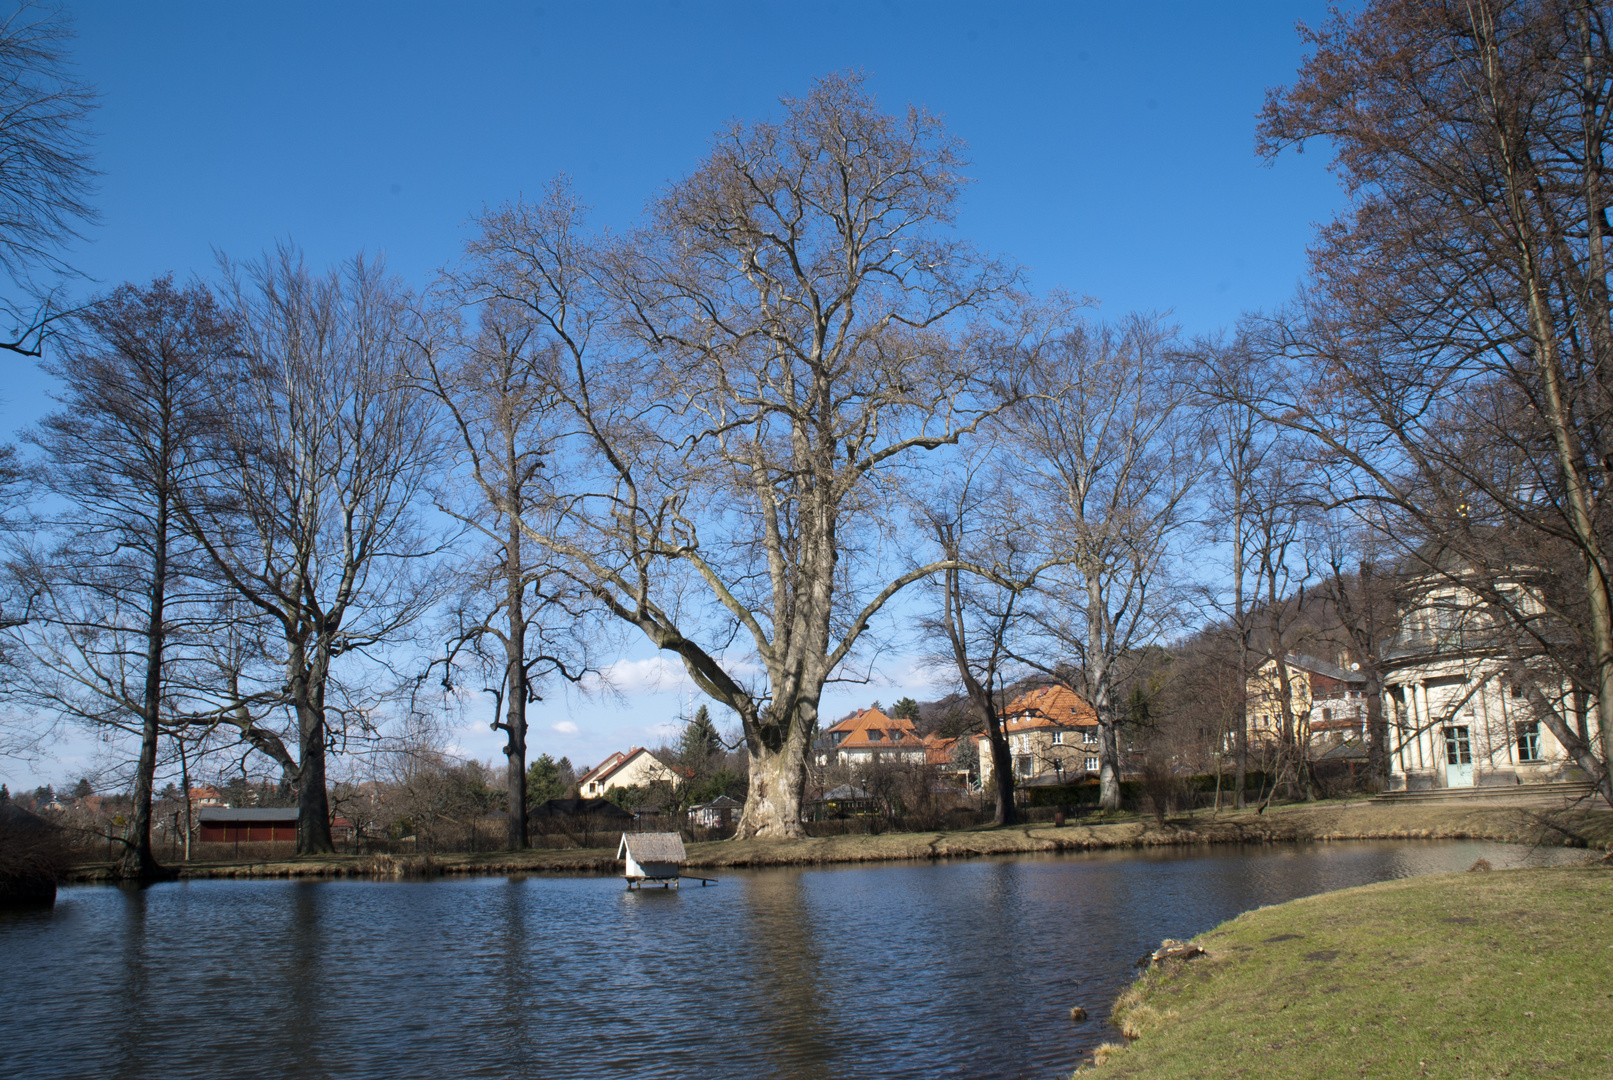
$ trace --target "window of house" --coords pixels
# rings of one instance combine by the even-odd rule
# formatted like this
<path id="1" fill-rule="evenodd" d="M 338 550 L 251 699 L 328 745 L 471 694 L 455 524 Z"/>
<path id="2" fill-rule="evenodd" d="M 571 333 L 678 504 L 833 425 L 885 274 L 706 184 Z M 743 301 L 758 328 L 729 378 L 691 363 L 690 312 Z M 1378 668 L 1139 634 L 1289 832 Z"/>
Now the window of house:
<path id="1" fill-rule="evenodd" d="M 1026 777 L 1031 776 L 1032 762 L 1031 755 L 1020 755 L 1015 758 L 1014 766 L 1015 771 L 1019 776 Z"/>
<path id="2" fill-rule="evenodd" d="M 1052 743 L 1055 745 L 1062 745 L 1064 742 L 1064 732 L 1060 731 L 1055 731 L 1052 736 Z"/>
<path id="3" fill-rule="evenodd" d="M 1322 710 L 1322 718 L 1324 722 L 1332 720 L 1332 711 L 1329 707 Z"/>
<path id="4" fill-rule="evenodd" d="M 870 741 L 880 741 L 883 737 L 883 733 L 877 729 L 868 729 L 867 735 Z"/>
<path id="5" fill-rule="evenodd" d="M 1472 763 L 1470 731 L 1469 726 L 1449 726 L 1444 729 L 1447 755 L 1447 765 L 1467 765 Z"/>
<path id="6" fill-rule="evenodd" d="M 1522 699 L 1524 696 L 1523 686 L 1514 683 L 1510 688 L 1510 696 L 1514 699 Z"/>
<path id="7" fill-rule="evenodd" d="M 1097 730 L 1094 728 L 1087 728 L 1083 733 L 1083 742 L 1091 744 L 1097 742 Z"/>
<path id="8" fill-rule="evenodd" d="M 1539 734 L 1539 723 L 1535 721 L 1521 721 L 1515 723 L 1515 729 L 1518 760 L 1522 762 L 1533 762 L 1541 760 Z"/>
<path id="9" fill-rule="evenodd" d="M 1085 760 L 1084 766 L 1087 772 L 1098 772 L 1100 765 L 1099 758 L 1095 756 L 1088 756 Z"/>

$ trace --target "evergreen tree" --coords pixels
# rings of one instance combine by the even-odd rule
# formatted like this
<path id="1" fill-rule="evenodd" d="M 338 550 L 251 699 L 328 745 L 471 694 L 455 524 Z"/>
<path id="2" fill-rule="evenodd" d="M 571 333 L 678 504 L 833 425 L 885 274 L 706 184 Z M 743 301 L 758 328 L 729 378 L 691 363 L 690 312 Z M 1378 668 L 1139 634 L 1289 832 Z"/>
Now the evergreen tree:
<path id="1" fill-rule="evenodd" d="M 542 754 L 531 763 L 527 772 L 526 798 L 528 807 L 553 799 L 565 797 L 575 783 L 574 769 L 567 756 L 555 761 L 550 754 Z"/>
<path id="2" fill-rule="evenodd" d="M 686 726 L 680 738 L 678 749 L 679 762 L 684 768 L 692 770 L 696 776 L 702 778 L 709 774 L 714 760 L 722 751 L 722 741 L 705 705 L 701 705 Z"/>
<path id="3" fill-rule="evenodd" d="M 894 705 L 888 715 L 894 719 L 906 719 L 917 721 L 920 715 L 920 708 L 918 702 L 909 696 L 905 696 Z"/>

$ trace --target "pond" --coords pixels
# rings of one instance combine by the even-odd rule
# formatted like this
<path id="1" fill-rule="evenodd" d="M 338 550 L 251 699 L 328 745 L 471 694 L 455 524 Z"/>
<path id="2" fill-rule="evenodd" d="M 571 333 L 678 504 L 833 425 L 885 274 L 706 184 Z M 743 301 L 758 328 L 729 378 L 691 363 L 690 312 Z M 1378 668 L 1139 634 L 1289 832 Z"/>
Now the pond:
<path id="1" fill-rule="evenodd" d="M 1354 842 L 1296 847 L 1214 848 L 725 873 L 716 887 L 628 892 L 617 878 L 480 878 L 417 882 L 195 881 L 134 891 L 88 886 L 63 889 L 54 912 L 0 915 L 0 1076 L 169 1078 L 572 1077 L 1033 1077 L 1066 1076 L 1105 1037 L 1108 1006 L 1133 975 L 1132 962 L 1166 937 L 1189 938 L 1244 910 L 1323 891 L 1418 874 L 1465 869 L 1482 856 L 1498 868 L 1583 860 L 1584 852 L 1467 842 Z M 1067 1011 L 1080 1003 L 1091 1019 L 1072 1024 Z"/>

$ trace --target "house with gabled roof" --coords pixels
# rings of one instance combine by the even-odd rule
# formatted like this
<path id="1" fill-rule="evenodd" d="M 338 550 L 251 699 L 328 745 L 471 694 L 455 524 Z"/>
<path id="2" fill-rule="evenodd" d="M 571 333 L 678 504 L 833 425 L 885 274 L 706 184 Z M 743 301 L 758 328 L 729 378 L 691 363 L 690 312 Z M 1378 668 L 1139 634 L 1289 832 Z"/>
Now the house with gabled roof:
<path id="1" fill-rule="evenodd" d="M 1366 737 L 1366 678 L 1357 670 L 1348 670 L 1308 655 L 1287 652 L 1282 658 L 1289 686 L 1290 713 L 1295 725 L 1294 738 L 1319 750 L 1344 739 Z M 1282 680 L 1275 659 L 1269 659 L 1250 675 L 1247 686 L 1247 708 L 1251 738 L 1271 742 L 1279 742 L 1282 732 Z"/>
<path id="2" fill-rule="evenodd" d="M 1017 781 L 1026 782 L 1039 778 L 1060 783 L 1076 782 L 1085 774 L 1098 772 L 1099 728 L 1095 710 L 1066 687 L 1049 684 L 1019 695 L 1003 711 L 1001 716 Z M 992 755 L 989 737 L 982 732 L 978 738 L 982 787 L 990 785 L 992 774 Z"/>
<path id="3" fill-rule="evenodd" d="M 679 772 L 642 747 L 630 747 L 629 751 L 613 753 L 598 765 L 586 771 L 577 781 L 579 797 L 585 799 L 604 797 L 613 788 L 645 787 L 657 783 L 675 783 L 679 778 Z"/>
<path id="4" fill-rule="evenodd" d="M 907 718 L 892 718 L 876 707 L 855 711 L 824 731 L 818 742 L 816 760 L 819 765 L 864 765 L 882 762 L 922 764 L 928 759 L 930 749 L 917 733 L 912 721 Z"/>

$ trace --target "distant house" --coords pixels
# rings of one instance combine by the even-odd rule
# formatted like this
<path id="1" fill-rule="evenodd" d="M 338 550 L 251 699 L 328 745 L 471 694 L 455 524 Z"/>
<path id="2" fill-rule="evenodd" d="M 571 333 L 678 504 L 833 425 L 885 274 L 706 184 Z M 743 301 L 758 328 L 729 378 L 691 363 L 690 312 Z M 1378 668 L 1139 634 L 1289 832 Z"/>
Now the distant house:
<path id="1" fill-rule="evenodd" d="M 810 804 L 813 816 L 817 821 L 827 817 L 842 817 L 877 813 L 880 809 L 878 800 L 867 790 L 851 784 L 842 784 L 825 792 Z"/>
<path id="2" fill-rule="evenodd" d="M 299 812 L 296 807 L 276 808 L 234 808 L 211 806 L 198 810 L 199 840 L 204 843 L 295 842 Z"/>
<path id="3" fill-rule="evenodd" d="M 690 824 L 705 828 L 725 828 L 731 826 L 737 816 L 744 809 L 742 803 L 726 795 L 722 795 L 708 802 L 691 806 L 687 812 Z"/>
<path id="4" fill-rule="evenodd" d="M 1055 685 L 1038 688 L 1016 697 L 1003 712 L 1002 719 L 1016 780 L 1027 783 L 1041 776 L 1043 784 L 1056 785 L 1075 782 L 1099 770 L 1099 728 L 1096 714 L 1089 705 L 1065 687 Z M 976 737 L 979 745 L 981 784 L 984 788 L 992 783 L 993 763 L 989 737 L 983 733 Z"/>
<path id="5" fill-rule="evenodd" d="M 1592 743 L 1599 738 L 1595 697 L 1575 690 L 1541 658 L 1514 660 L 1515 643 L 1506 618 L 1491 610 L 1479 594 L 1465 584 L 1467 566 L 1448 549 L 1428 543 L 1413 556 L 1402 571 L 1406 584 L 1399 614 L 1400 630 L 1384 651 L 1384 708 L 1390 731 L 1390 790 L 1505 786 L 1585 778 L 1544 722 L 1545 710 L 1555 711 L 1564 725 Z M 1532 591 L 1529 573 L 1519 570 L 1516 581 L 1499 589 L 1524 616 L 1540 616 L 1545 610 Z"/>
<path id="6" fill-rule="evenodd" d="M 1352 738 L 1365 738 L 1366 716 L 1365 677 L 1358 671 L 1349 670 L 1307 655 L 1291 653 L 1282 658 L 1289 683 L 1290 712 L 1295 726 L 1294 739 L 1318 750 Z M 1276 660 L 1267 660 L 1250 676 L 1247 686 L 1247 706 L 1251 738 L 1267 742 L 1279 742 L 1283 728 L 1281 680 Z"/>
<path id="7" fill-rule="evenodd" d="M 587 771 L 578 780 L 578 795 L 585 799 L 602 797 L 615 788 L 646 787 L 655 783 L 674 783 L 679 777 L 679 773 L 644 748 L 632 746 L 628 751 L 613 753 L 598 765 Z"/>
<path id="8" fill-rule="evenodd" d="M 189 788 L 189 801 L 193 810 L 203 807 L 224 805 L 224 799 L 221 792 L 216 787 L 208 785 Z"/>
<path id="9" fill-rule="evenodd" d="M 906 718 L 892 718 L 876 707 L 857 710 L 825 730 L 818 740 L 816 758 L 818 765 L 867 765 L 881 762 L 922 764 L 929 758 L 930 747 L 918 735 L 911 720 Z"/>

